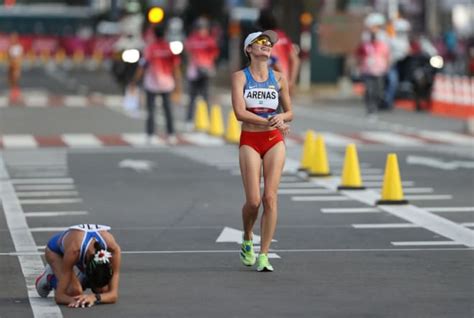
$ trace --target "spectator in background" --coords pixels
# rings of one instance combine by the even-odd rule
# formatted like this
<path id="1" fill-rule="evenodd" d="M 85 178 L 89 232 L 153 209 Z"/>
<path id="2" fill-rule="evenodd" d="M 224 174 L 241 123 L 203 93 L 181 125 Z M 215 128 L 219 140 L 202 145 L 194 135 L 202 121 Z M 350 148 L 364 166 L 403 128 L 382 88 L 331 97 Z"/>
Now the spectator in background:
<path id="1" fill-rule="evenodd" d="M 18 102 L 21 97 L 19 85 L 21 74 L 21 67 L 24 50 L 21 44 L 17 33 L 13 33 L 10 38 L 10 43 L 8 51 L 8 82 L 10 89 L 10 99 L 13 103 Z"/>
<path id="2" fill-rule="evenodd" d="M 269 61 L 271 67 L 277 71 L 282 72 L 288 82 L 290 95 L 292 95 L 296 86 L 296 84 L 300 63 L 300 59 L 294 46 L 292 41 L 284 31 L 278 28 L 277 20 L 270 9 L 261 10 L 257 23 L 258 27 L 264 30 L 272 30 L 277 33 L 279 40 L 272 49 L 272 55 Z"/>
<path id="3" fill-rule="evenodd" d="M 384 41 L 379 38 L 379 25 L 373 25 L 368 28 L 368 31 L 364 33 L 362 42 L 358 48 L 356 54 L 358 58 L 361 74 L 364 80 L 365 88 L 365 100 L 367 112 L 368 115 L 374 114 L 383 100 L 384 86 L 384 79 L 389 67 L 390 59 L 390 54 L 388 45 Z"/>
<path id="4" fill-rule="evenodd" d="M 387 73 L 387 79 L 385 88 L 384 101 L 380 106 L 380 109 L 384 109 L 388 110 L 392 109 L 399 82 L 398 62 L 404 59 L 408 55 L 410 48 L 409 37 L 410 25 L 408 21 L 402 18 L 397 18 L 389 22 L 387 29 L 387 38 L 390 51 L 390 67 Z"/>
<path id="5" fill-rule="evenodd" d="M 209 21 L 203 17 L 199 17 L 195 23 L 195 29 L 188 37 L 185 42 L 185 48 L 188 60 L 186 75 L 189 85 L 189 101 L 186 119 L 186 129 L 189 130 L 192 128 L 192 121 L 194 116 L 195 104 L 195 99 L 200 94 L 209 106 L 209 83 L 210 79 L 215 73 L 215 63 L 219 53 L 219 49 L 215 38 L 210 33 L 210 28 Z"/>
<path id="6" fill-rule="evenodd" d="M 181 60 L 178 55 L 174 55 L 170 49 L 169 44 L 164 37 L 165 33 L 165 29 L 163 25 L 159 25 L 154 29 L 155 36 L 155 40 L 146 46 L 144 56 L 140 61 L 134 80 L 132 82 L 132 87 L 135 86 L 136 82 L 143 77 L 143 84 L 146 95 L 146 106 L 147 110 L 146 131 L 149 143 L 153 141 L 153 136 L 155 133 L 155 99 L 156 95 L 161 95 L 163 108 L 165 113 L 167 133 L 167 140 L 169 144 L 177 144 L 177 138 L 175 134 L 173 114 L 170 101 L 170 94 L 174 91 L 178 93 L 181 92 L 181 79 L 180 66 Z"/>

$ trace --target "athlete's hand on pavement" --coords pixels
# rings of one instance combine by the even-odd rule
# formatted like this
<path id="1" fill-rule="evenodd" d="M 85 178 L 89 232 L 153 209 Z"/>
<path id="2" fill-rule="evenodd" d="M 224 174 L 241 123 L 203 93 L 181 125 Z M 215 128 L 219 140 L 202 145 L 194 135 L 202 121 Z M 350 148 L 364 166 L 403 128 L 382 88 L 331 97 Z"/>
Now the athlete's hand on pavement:
<path id="1" fill-rule="evenodd" d="M 277 128 L 283 124 L 284 124 L 283 114 L 278 114 L 274 116 L 273 115 L 270 119 L 269 117 L 270 126 Z"/>
<path id="2" fill-rule="evenodd" d="M 96 298 L 94 294 L 84 294 L 77 296 L 73 297 L 75 301 L 70 303 L 67 307 L 74 308 L 82 308 L 91 307 L 95 304 Z"/>

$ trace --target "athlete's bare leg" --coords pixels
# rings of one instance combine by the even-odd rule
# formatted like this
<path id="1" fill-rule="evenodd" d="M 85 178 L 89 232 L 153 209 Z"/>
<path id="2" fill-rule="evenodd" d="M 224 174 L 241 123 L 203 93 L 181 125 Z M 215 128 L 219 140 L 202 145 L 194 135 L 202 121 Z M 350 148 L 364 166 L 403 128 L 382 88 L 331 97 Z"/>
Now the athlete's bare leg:
<path id="1" fill-rule="evenodd" d="M 253 239 L 252 234 L 253 228 L 257 218 L 259 209 L 261 202 L 260 188 L 261 170 L 262 160 L 257 152 L 249 146 L 244 145 L 239 148 L 239 159 L 241 172 L 245 194 L 246 201 L 242 209 L 242 213 L 244 232 L 244 240 L 249 240 Z"/>
<path id="2" fill-rule="evenodd" d="M 286 151 L 285 144 L 281 142 L 272 147 L 265 155 L 263 159 L 264 190 L 263 199 L 263 207 L 264 209 L 261 220 L 261 253 L 268 253 L 275 230 L 277 222 L 277 194 L 283 168 L 285 163 Z"/>
<path id="3" fill-rule="evenodd" d="M 57 254 L 46 248 L 45 253 L 45 257 L 47 262 L 51 267 L 56 278 L 58 282 L 64 277 L 63 272 L 62 274 L 63 261 L 61 256 Z M 72 297 L 82 295 L 83 291 L 81 284 L 73 270 L 70 281 L 71 282 L 66 291 L 67 295 Z"/>

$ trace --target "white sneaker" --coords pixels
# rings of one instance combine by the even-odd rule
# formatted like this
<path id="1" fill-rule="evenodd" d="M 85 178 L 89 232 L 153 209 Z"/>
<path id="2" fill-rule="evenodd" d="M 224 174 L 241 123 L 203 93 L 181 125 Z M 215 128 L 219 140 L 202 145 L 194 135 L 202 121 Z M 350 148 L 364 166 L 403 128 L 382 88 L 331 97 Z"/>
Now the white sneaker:
<path id="1" fill-rule="evenodd" d="M 35 286 L 38 293 L 40 297 L 45 298 L 47 297 L 52 289 L 50 282 L 54 275 L 54 274 L 49 264 L 47 264 L 42 274 L 37 277 L 35 282 Z"/>

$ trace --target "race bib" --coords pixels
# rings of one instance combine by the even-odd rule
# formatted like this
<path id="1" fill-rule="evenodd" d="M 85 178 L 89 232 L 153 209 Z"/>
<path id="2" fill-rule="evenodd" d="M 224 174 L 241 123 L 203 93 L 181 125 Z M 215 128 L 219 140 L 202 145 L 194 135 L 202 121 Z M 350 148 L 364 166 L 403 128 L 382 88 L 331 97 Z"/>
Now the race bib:
<path id="1" fill-rule="evenodd" d="M 74 225 L 68 228 L 71 229 L 80 230 L 88 232 L 91 231 L 107 231 L 111 229 L 109 226 L 97 224 L 77 224 L 79 225 Z"/>

